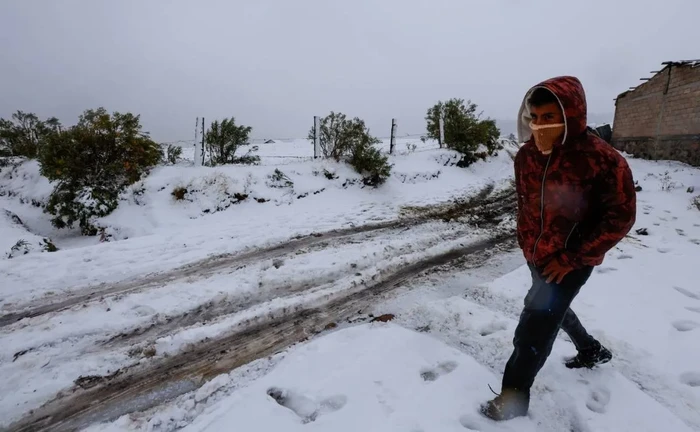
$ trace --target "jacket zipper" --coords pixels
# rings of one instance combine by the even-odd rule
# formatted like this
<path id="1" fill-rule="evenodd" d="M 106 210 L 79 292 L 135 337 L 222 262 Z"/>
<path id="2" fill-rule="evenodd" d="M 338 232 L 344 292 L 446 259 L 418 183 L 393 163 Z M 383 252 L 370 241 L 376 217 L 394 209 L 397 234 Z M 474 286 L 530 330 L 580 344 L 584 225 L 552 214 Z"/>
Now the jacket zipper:
<path id="1" fill-rule="evenodd" d="M 564 249 L 566 249 L 568 245 L 568 242 L 571 236 L 576 228 L 578 224 L 578 222 L 576 222 L 572 228 L 570 232 L 565 241 Z"/>
<path id="2" fill-rule="evenodd" d="M 533 264 L 536 265 L 535 258 L 536 249 L 539 242 L 543 234 L 544 230 L 544 209 L 545 187 L 546 177 L 548 169 L 553 153 L 552 151 L 549 156 L 545 167 L 543 177 L 541 189 L 541 211 L 540 215 L 541 219 L 541 229 L 540 234 L 537 239 L 533 247 Z"/>

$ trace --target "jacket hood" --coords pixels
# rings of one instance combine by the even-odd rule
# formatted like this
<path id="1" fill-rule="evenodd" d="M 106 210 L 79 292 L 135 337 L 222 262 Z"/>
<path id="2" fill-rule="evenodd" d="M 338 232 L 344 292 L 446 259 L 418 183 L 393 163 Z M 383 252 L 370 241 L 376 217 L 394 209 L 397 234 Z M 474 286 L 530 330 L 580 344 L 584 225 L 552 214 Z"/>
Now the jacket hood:
<path id="1" fill-rule="evenodd" d="M 545 88 L 555 95 L 564 113 L 565 119 L 565 132 L 562 144 L 566 144 L 568 138 L 578 136 L 586 130 L 587 122 L 587 104 L 584 90 L 582 85 L 578 78 L 571 76 L 561 76 L 546 80 L 531 88 L 526 94 L 522 102 L 518 115 L 517 126 L 519 142 L 523 143 L 528 141 L 532 136 L 532 132 L 529 126 L 531 119 L 529 108 L 527 102 L 533 91 L 539 88 Z"/>

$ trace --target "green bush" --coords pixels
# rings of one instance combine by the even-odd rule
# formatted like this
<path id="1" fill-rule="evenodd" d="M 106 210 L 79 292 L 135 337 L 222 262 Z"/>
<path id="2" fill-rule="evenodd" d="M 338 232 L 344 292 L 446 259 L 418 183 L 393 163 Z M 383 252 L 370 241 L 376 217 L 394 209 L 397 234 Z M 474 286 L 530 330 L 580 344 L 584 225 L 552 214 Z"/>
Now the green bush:
<path id="1" fill-rule="evenodd" d="M 59 131 L 61 127 L 60 122 L 54 116 L 42 122 L 34 113 L 26 113 L 18 111 L 12 115 L 12 120 L 0 119 L 0 157 L 15 156 L 20 156 L 32 159 L 37 158 L 41 147 L 44 145 L 48 136 Z"/>
<path id="2" fill-rule="evenodd" d="M 169 144 L 167 147 L 165 154 L 165 157 L 168 162 L 173 165 L 177 163 L 181 157 L 182 153 L 182 147 Z"/>
<path id="3" fill-rule="evenodd" d="M 371 140 L 366 140 L 359 143 L 352 148 L 349 157 L 347 161 L 357 172 L 363 176 L 363 184 L 376 187 L 382 184 L 390 177 L 391 171 L 391 166 L 388 162 L 388 157 L 384 155 L 375 147 L 371 144 Z"/>
<path id="4" fill-rule="evenodd" d="M 236 158 L 235 153 L 240 146 L 247 144 L 252 128 L 248 126 L 237 126 L 235 122 L 235 118 L 231 117 L 220 122 L 217 120 L 212 122 L 205 135 L 205 141 L 211 156 L 211 161 L 212 165 L 239 163 L 255 163 L 256 156 L 247 155 L 242 158 Z"/>
<path id="5" fill-rule="evenodd" d="M 358 118 L 348 119 L 346 115 L 342 113 L 331 112 L 329 115 L 320 119 L 320 135 L 319 139 L 321 151 L 324 157 L 340 161 L 349 155 L 352 149 L 368 136 L 374 144 L 380 142 L 371 137 L 365 125 L 364 121 Z M 313 126 L 309 132 L 308 139 L 313 141 L 315 131 Z"/>
<path id="6" fill-rule="evenodd" d="M 477 105 L 468 100 L 466 106 L 464 100 L 453 98 L 444 103 L 440 101 L 434 106 L 429 109 L 426 115 L 428 138 L 439 139 L 439 119 L 444 118 L 444 146 L 457 151 L 464 156 L 457 166 L 466 167 L 479 160 L 492 155 L 502 147 L 499 143 L 500 131 L 493 120 L 489 119 L 482 120 L 476 113 Z M 478 152 L 479 145 L 483 145 L 487 148 L 485 152 Z"/>
<path id="7" fill-rule="evenodd" d="M 254 165 L 258 165 L 261 160 L 259 156 L 252 153 L 258 151 L 258 146 L 253 146 L 242 156 L 234 156 L 231 162 L 235 164 Z"/>
<path id="8" fill-rule="evenodd" d="M 72 227 L 77 221 L 84 235 L 97 235 L 98 229 L 94 225 L 95 218 L 103 217 L 109 214 L 117 207 L 119 194 L 125 187 L 138 181 L 147 169 L 157 164 L 163 157 L 161 148 L 143 132 L 139 116 L 129 113 L 123 114 L 116 112 L 110 115 L 103 107 L 95 110 L 87 110 L 81 115 L 78 124 L 66 130 L 50 135 L 39 154 L 42 175 L 57 183 L 50 197 L 45 211 L 53 215 L 52 224 L 58 228 Z"/>
<path id="9" fill-rule="evenodd" d="M 273 174 L 270 174 L 268 177 L 267 186 L 273 188 L 294 188 L 294 183 L 288 176 L 278 169 L 276 168 Z"/>
<path id="10" fill-rule="evenodd" d="M 377 186 L 383 183 L 390 176 L 391 170 L 387 157 L 382 155 L 374 145 L 382 142 L 371 135 L 363 120 L 356 117 L 350 120 L 342 113 L 331 112 L 329 115 L 320 119 L 320 135 L 319 139 L 322 152 L 325 157 L 332 158 L 338 161 L 344 161 L 351 165 L 357 172 L 363 176 L 363 182 L 368 185 Z M 312 127 L 308 136 L 309 140 L 314 140 L 314 128 Z"/>

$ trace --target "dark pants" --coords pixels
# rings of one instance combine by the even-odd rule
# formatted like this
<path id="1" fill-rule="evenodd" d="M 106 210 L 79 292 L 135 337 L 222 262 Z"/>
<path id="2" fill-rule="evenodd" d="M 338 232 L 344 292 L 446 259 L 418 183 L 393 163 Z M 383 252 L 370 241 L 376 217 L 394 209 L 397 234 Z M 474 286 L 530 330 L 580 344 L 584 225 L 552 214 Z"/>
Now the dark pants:
<path id="1" fill-rule="evenodd" d="M 525 298 L 525 304 L 513 339 L 514 350 L 506 365 L 501 389 L 516 389 L 529 395 L 529 391 L 537 374 L 550 354 L 559 329 L 563 329 L 569 336 L 579 352 L 598 343 L 584 328 L 570 306 L 575 297 L 592 273 L 592 267 L 574 270 L 565 276 L 561 284 L 548 283 L 539 270 L 530 265 L 532 276 L 532 286 Z"/>

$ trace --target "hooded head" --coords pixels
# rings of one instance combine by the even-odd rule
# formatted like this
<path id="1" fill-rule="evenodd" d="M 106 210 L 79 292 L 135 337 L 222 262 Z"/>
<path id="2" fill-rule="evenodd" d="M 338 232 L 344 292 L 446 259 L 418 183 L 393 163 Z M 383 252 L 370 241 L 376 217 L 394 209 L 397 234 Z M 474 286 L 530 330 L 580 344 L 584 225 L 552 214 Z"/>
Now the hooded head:
<path id="1" fill-rule="evenodd" d="M 562 145 L 566 144 L 567 140 L 580 135 L 585 132 L 587 123 L 587 106 L 584 89 L 581 83 L 577 78 L 570 76 L 563 76 L 550 79 L 539 84 L 533 87 L 526 93 L 519 111 L 518 118 L 518 137 L 520 142 L 527 142 L 532 136 L 532 131 L 530 127 L 530 123 L 532 119 L 528 102 L 533 92 L 540 87 L 550 91 L 555 97 L 564 115 L 564 120 L 565 126 L 562 141 Z"/>

